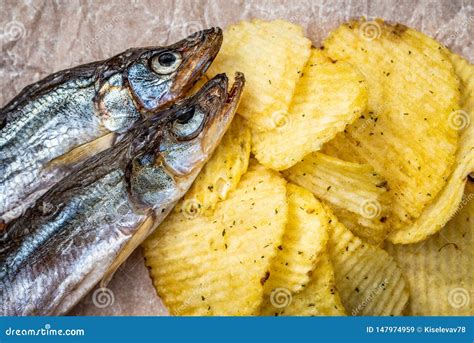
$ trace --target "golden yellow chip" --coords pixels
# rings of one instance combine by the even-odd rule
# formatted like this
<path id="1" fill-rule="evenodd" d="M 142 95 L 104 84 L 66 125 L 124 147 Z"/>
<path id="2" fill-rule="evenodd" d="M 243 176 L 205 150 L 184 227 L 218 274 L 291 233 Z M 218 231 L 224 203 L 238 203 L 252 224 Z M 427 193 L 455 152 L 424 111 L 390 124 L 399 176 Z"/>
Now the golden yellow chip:
<path id="1" fill-rule="evenodd" d="M 276 129 L 265 131 L 253 130 L 253 152 L 260 163 L 275 170 L 287 169 L 298 162 L 307 154 L 320 149 L 322 144 L 332 139 L 338 132 L 343 131 L 347 124 L 351 123 L 357 118 L 361 116 L 367 105 L 367 91 L 364 77 L 353 67 L 349 64 L 341 61 L 335 63 L 326 57 L 322 51 L 313 49 L 311 56 L 305 67 L 301 78 L 298 83 L 288 112 L 281 112 L 275 117 L 277 124 Z"/>
<path id="2" fill-rule="evenodd" d="M 327 252 L 324 251 L 319 258 L 314 270 L 311 274 L 309 282 L 301 292 L 293 294 L 284 288 L 276 288 L 264 302 L 262 306 L 262 315 L 275 316 L 281 315 L 288 316 L 344 316 L 346 313 L 335 284 L 334 271 Z"/>
<path id="3" fill-rule="evenodd" d="M 331 59 L 346 61 L 357 67 L 366 78 L 368 87 L 368 109 L 366 114 L 347 127 L 345 134 L 336 136 L 336 142 L 330 143 L 340 146 L 345 155 L 344 159 L 350 161 L 363 161 L 372 165 L 377 172 L 387 180 L 393 200 L 393 212 L 401 221 L 409 223 L 420 216 L 424 208 L 433 201 L 445 184 L 454 167 L 458 138 L 458 130 L 450 121 L 451 116 L 459 110 L 459 84 L 449 59 L 447 49 L 429 37 L 399 24 L 391 25 L 380 20 L 368 21 L 361 20 L 345 24 L 333 31 L 324 43 L 325 50 Z"/>
<path id="4" fill-rule="evenodd" d="M 401 245 L 388 245 L 387 249 L 402 269 L 410 290 L 411 296 L 407 310 L 407 314 L 412 315 L 427 316 L 436 315 L 447 316 L 474 315 L 472 293 L 474 283 L 472 269 L 472 263 L 474 259 L 473 251 L 474 223 L 474 193 L 467 191 L 454 218 L 440 231 L 425 241 L 417 244 Z"/>
<path id="5" fill-rule="evenodd" d="M 245 123 L 244 119 L 236 115 L 221 142 L 217 147 L 212 157 L 206 164 L 188 192 L 183 199 L 182 204 L 189 207 L 192 212 L 208 213 L 213 210 L 218 202 L 224 200 L 229 192 L 235 189 L 240 180 L 241 176 L 247 171 L 250 155 L 251 134 L 249 129 Z"/>
<path id="6" fill-rule="evenodd" d="M 239 108 L 237 112 L 250 121 L 252 127 L 259 127 L 263 129 L 271 129 L 275 127 L 275 121 L 274 116 L 282 111 L 287 111 L 297 82 L 310 54 L 311 43 L 303 34 L 303 29 L 299 26 L 280 20 L 268 22 L 257 20 L 249 22 L 244 21 L 225 30 L 223 44 L 217 57 L 209 69 L 208 74 L 213 75 L 224 72 L 228 75 L 233 75 L 236 71 L 243 72 L 246 78 L 246 83 Z"/>
<path id="7" fill-rule="evenodd" d="M 401 270 L 391 256 L 383 249 L 365 242 L 354 235 L 338 221 L 328 206 L 324 206 L 330 219 L 330 225 L 328 247 L 329 255 L 334 267 L 335 280 L 343 305 L 350 315 L 380 315 L 385 316 L 402 314 L 408 301 L 409 295 L 408 289 Z"/>
<path id="8" fill-rule="evenodd" d="M 271 264 L 269 277 L 265 284 L 264 292 L 265 296 L 269 296 L 275 289 L 283 288 L 292 293 L 296 293 L 305 287 L 309 280 L 309 275 L 314 268 L 318 257 L 324 250 L 328 239 L 328 218 L 321 204 L 308 190 L 292 184 L 287 184 L 288 204 L 288 220 L 282 240 L 282 242 L 278 247 L 278 252 Z"/>
<path id="9" fill-rule="evenodd" d="M 247 173 L 243 175 L 237 188 L 229 193 L 227 199 L 217 204 L 212 216 L 191 215 L 187 211 L 173 212 L 144 244 L 146 262 L 158 293 L 172 314 L 179 315 L 253 315 L 258 313 L 263 297 L 263 285 L 269 269 L 270 263 L 280 244 L 287 218 L 286 181 L 276 173 L 267 170 L 261 166 L 253 164 Z"/>
<path id="10" fill-rule="evenodd" d="M 474 131 L 472 127 L 474 120 L 474 66 L 469 64 L 468 62 L 456 55 L 451 55 L 451 59 L 455 68 L 456 72 L 461 80 L 461 93 L 462 97 L 461 101 L 462 109 L 454 113 L 450 119 L 452 125 L 458 128 L 461 135 L 458 150 L 456 154 L 456 166 L 453 172 L 449 177 L 445 186 L 430 205 L 426 207 L 421 216 L 409 225 L 405 225 L 400 229 L 392 232 L 388 237 L 391 242 L 398 244 L 405 244 L 418 242 L 439 231 L 453 215 L 462 200 L 463 193 L 467 178 L 470 172 L 474 171 Z"/>
<path id="11" fill-rule="evenodd" d="M 314 195 L 323 200 L 331 207 L 338 218 L 356 235 L 372 243 L 379 243 L 385 239 L 388 227 L 385 223 L 389 209 L 389 204 L 387 195 L 386 182 L 381 176 L 376 173 L 370 165 L 348 162 L 320 153 L 313 153 L 308 155 L 299 163 L 284 172 L 285 178 L 311 191 Z"/>

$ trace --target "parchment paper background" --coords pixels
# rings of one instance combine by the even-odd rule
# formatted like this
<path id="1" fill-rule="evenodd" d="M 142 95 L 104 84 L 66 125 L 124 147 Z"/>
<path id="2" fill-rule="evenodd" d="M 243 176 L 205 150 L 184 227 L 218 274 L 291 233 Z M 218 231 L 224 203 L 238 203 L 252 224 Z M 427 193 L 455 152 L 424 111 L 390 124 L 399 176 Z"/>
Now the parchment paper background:
<path id="1" fill-rule="evenodd" d="M 0 43 L 2 52 L 0 58 L 0 106 L 2 106 L 25 86 L 42 78 L 55 71 L 111 56 L 131 47 L 168 44 L 202 28 L 213 26 L 225 27 L 240 20 L 254 18 L 269 19 L 282 18 L 303 26 L 308 36 L 317 47 L 329 31 L 350 18 L 364 16 L 370 19 L 377 17 L 411 26 L 435 38 L 473 63 L 474 2 L 467 0 L 412 1 L 408 0 L 395 1 L 391 0 L 283 1 L 200 0 L 110 1 L 34 1 L 0 0 Z M 111 292 L 93 301 L 92 292 L 70 313 L 76 315 L 167 315 L 166 310 L 154 291 L 139 248 L 119 270 L 109 286 Z"/>

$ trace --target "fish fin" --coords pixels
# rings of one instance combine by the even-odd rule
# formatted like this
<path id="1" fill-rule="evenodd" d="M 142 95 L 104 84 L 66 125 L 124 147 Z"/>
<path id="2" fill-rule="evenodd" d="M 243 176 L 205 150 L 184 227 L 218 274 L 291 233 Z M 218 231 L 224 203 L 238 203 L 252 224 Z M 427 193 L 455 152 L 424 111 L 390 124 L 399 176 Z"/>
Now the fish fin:
<path id="1" fill-rule="evenodd" d="M 111 147 L 114 143 L 116 138 L 116 134 L 114 132 L 110 132 L 90 142 L 83 144 L 60 156 L 54 159 L 47 163 L 44 169 L 49 169 L 56 168 L 64 166 L 69 167 L 83 161 L 88 158 Z"/>
<path id="2" fill-rule="evenodd" d="M 100 288 L 105 288 L 110 281 L 117 270 L 120 266 L 131 254 L 143 241 L 149 234 L 154 228 L 154 223 L 155 221 L 154 216 L 148 216 L 140 225 L 129 241 L 125 245 L 120 251 L 114 261 L 105 273 L 100 283 Z"/>

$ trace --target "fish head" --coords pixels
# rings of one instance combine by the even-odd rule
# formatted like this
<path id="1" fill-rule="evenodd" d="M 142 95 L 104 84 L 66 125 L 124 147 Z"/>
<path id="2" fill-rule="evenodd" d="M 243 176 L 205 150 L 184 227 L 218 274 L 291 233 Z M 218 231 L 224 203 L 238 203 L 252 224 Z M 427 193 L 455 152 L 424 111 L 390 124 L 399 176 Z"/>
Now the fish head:
<path id="1" fill-rule="evenodd" d="M 141 139 L 133 158 L 130 162 L 127 175 L 129 180 L 129 194 L 134 198 L 136 203 L 157 209 L 164 204 L 169 204 L 179 200 L 189 188 L 203 166 L 210 157 L 226 131 L 233 117 L 239 102 L 245 81 L 242 74 L 238 74 L 229 93 L 227 92 L 228 80 L 224 74 L 219 74 L 209 81 L 193 96 L 178 103 L 158 116 L 153 116 L 155 122 L 146 129 L 153 132 L 145 144 Z M 161 125 L 160 129 L 154 129 L 153 125 Z"/>
<path id="2" fill-rule="evenodd" d="M 221 28 L 213 28 L 200 31 L 170 46 L 144 49 L 138 58 L 127 67 L 126 76 L 132 94 L 136 102 L 146 111 L 155 111 L 175 101 L 186 93 L 205 72 L 216 56 L 222 43 L 223 36 Z"/>

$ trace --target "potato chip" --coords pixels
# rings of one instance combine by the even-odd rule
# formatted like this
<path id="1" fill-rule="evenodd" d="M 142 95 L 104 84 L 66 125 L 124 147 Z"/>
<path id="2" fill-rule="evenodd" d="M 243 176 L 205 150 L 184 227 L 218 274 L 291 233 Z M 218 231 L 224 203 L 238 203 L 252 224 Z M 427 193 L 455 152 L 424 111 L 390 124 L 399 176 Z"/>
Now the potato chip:
<path id="1" fill-rule="evenodd" d="M 298 162 L 307 154 L 320 149 L 322 144 L 332 139 L 338 132 L 343 131 L 346 126 L 362 115 L 367 105 L 367 92 L 365 78 L 353 67 L 349 64 L 341 61 L 335 63 L 326 57 L 322 51 L 313 49 L 311 56 L 304 69 L 287 113 L 281 112 L 276 129 L 265 131 L 253 130 L 253 152 L 260 163 L 275 170 L 287 169 Z"/>
<path id="2" fill-rule="evenodd" d="M 338 218 L 356 235 L 372 243 L 379 243 L 385 239 L 387 230 L 386 220 L 389 206 L 386 185 L 386 181 L 374 171 L 371 165 L 348 162 L 320 153 L 313 153 L 308 155 L 300 162 L 283 173 L 287 179 L 309 190 L 317 197 L 323 200 L 331 207 Z"/>
<path id="3" fill-rule="evenodd" d="M 223 43 L 220 52 L 209 69 L 208 74 L 213 75 L 224 72 L 229 75 L 233 75 L 237 71 L 244 72 L 246 79 L 246 84 L 238 111 L 244 117 L 251 122 L 252 127 L 259 127 L 263 129 L 271 129 L 275 127 L 275 121 L 274 114 L 287 111 L 297 82 L 310 54 L 311 41 L 304 37 L 302 28 L 286 21 L 278 20 L 267 22 L 259 20 L 254 20 L 250 22 L 241 22 L 225 30 Z"/>
<path id="4" fill-rule="evenodd" d="M 368 109 L 366 114 L 347 127 L 345 135 L 338 135 L 332 144 L 341 145 L 347 161 L 363 161 L 372 165 L 377 172 L 387 180 L 393 202 L 394 214 L 404 222 L 409 223 L 420 216 L 424 208 L 433 201 L 445 184 L 454 167 L 455 156 L 458 140 L 458 130 L 450 121 L 452 114 L 459 110 L 459 84 L 448 56 L 448 50 L 432 39 L 420 33 L 399 24 L 391 25 L 380 20 L 374 21 L 361 20 L 345 24 L 333 31 L 324 43 L 325 50 L 331 59 L 346 61 L 357 67 L 366 78 L 368 86 Z"/>
<path id="5" fill-rule="evenodd" d="M 308 190 L 292 184 L 287 184 L 288 206 L 288 220 L 282 240 L 282 242 L 278 247 L 279 251 L 271 263 L 269 278 L 265 284 L 264 292 L 267 297 L 276 289 L 283 288 L 292 293 L 296 293 L 305 287 L 309 280 L 309 275 L 314 268 L 318 257 L 324 250 L 328 239 L 328 218 L 321 204 Z"/>
<path id="6" fill-rule="evenodd" d="M 329 255 L 334 267 L 335 280 L 343 304 L 348 313 L 354 315 L 401 315 L 408 301 L 409 295 L 408 289 L 400 268 L 396 264 L 393 258 L 383 249 L 365 242 L 351 233 L 334 215 L 328 206 L 324 206 L 330 219 L 330 225 L 328 247 Z"/>
<path id="7" fill-rule="evenodd" d="M 247 171 L 250 155 L 251 134 L 249 129 L 246 125 L 243 118 L 236 115 L 221 142 L 217 147 L 212 157 L 206 164 L 188 192 L 186 194 L 182 203 L 188 205 L 192 201 L 194 208 L 190 211 L 198 211 L 202 213 L 207 213 L 213 210 L 218 202 L 226 199 L 228 193 L 236 188 L 242 175 Z"/>
<path id="8" fill-rule="evenodd" d="M 270 263 L 280 244 L 287 218 L 286 183 L 277 173 L 267 170 L 261 166 L 253 164 L 247 173 L 243 175 L 237 188 L 229 193 L 227 199 L 218 203 L 213 214 L 209 216 L 203 216 L 182 211 L 172 213 L 144 244 L 146 262 L 158 293 L 172 314 L 179 315 L 253 315 L 258 313 L 263 297 L 263 285 L 268 273 Z"/>
<path id="9" fill-rule="evenodd" d="M 472 269 L 472 263 L 474 259 L 473 251 L 474 223 L 474 192 L 466 192 L 454 218 L 450 220 L 443 229 L 425 241 L 417 244 L 401 245 L 388 244 L 387 249 L 402 269 L 410 290 L 411 298 L 406 313 L 410 315 L 429 316 L 431 315 L 446 316 L 474 315 L 473 304 L 471 297 L 474 283 Z"/>
<path id="10" fill-rule="evenodd" d="M 366 159 L 359 155 L 357 148 L 346 138 L 347 134 L 347 128 L 345 131 L 337 134 L 334 139 L 324 144 L 320 151 L 322 153 L 345 161 L 350 162 L 361 164 L 367 164 Z M 362 115 L 362 119 L 366 119 L 366 114 Z"/>
<path id="11" fill-rule="evenodd" d="M 426 207 L 421 216 L 409 225 L 406 225 L 401 229 L 392 232 L 388 237 L 391 242 L 398 244 L 405 244 L 418 242 L 439 231 L 453 215 L 462 200 L 463 193 L 467 178 L 470 172 L 474 171 L 474 131 L 472 128 L 474 121 L 474 66 L 469 64 L 468 62 L 456 55 L 451 55 L 451 59 L 455 68 L 456 72 L 461 80 L 461 100 L 462 110 L 454 112 L 450 119 L 452 125 L 457 127 L 460 133 L 459 149 L 456 154 L 456 165 L 454 171 L 449 177 L 445 186 L 430 205 Z"/>
<path id="12" fill-rule="evenodd" d="M 320 257 L 314 270 L 311 274 L 309 282 L 301 292 L 293 294 L 284 288 L 276 288 L 264 302 L 261 315 L 308 316 L 345 316 L 346 312 L 342 303 L 335 283 L 333 267 L 325 250 Z"/>

